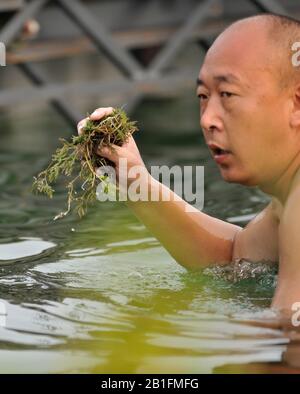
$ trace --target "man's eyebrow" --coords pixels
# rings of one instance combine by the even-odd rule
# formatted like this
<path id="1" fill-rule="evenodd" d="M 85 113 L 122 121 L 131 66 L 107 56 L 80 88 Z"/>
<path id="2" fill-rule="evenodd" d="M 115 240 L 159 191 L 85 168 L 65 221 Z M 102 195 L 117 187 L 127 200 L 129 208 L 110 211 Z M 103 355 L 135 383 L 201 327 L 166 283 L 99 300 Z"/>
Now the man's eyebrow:
<path id="1" fill-rule="evenodd" d="M 228 73 L 229 74 L 217 75 L 212 78 L 217 82 L 238 83 L 240 82 L 240 79 L 236 76 L 234 74 Z M 198 85 L 196 86 L 201 86 L 205 85 L 204 81 L 199 78 L 197 78 L 196 84 Z"/>
<path id="2" fill-rule="evenodd" d="M 202 81 L 200 78 L 197 78 L 196 83 L 197 86 L 201 86 L 204 85 L 203 79 Z"/>

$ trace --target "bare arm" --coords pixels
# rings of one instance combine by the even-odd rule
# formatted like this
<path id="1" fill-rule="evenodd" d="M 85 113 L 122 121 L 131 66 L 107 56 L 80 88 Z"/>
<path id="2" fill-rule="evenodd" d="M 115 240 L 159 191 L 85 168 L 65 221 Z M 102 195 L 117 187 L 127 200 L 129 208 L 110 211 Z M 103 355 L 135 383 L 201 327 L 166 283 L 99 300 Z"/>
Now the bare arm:
<path id="1" fill-rule="evenodd" d="M 187 202 L 177 197 L 178 201 L 174 201 L 174 193 L 149 175 L 147 183 L 153 189 L 157 189 L 160 197 L 158 201 L 127 201 L 127 205 L 161 243 L 179 264 L 189 269 L 196 270 L 214 263 L 227 263 L 232 261 L 232 256 L 234 239 L 236 235 L 241 229 L 240 227 L 210 216 L 190 206 Z M 171 192 L 171 197 L 170 201 L 163 201 L 163 194 Z M 189 205 L 189 210 L 185 209 Z"/>
<path id="2" fill-rule="evenodd" d="M 131 179 L 129 175 L 130 169 L 136 166 L 144 167 L 145 171 L 142 181 L 148 191 L 157 191 L 159 198 L 155 201 L 127 201 L 128 206 L 175 259 L 183 266 L 189 269 L 196 270 L 214 263 L 227 263 L 232 261 L 234 238 L 241 228 L 237 226 L 212 217 L 196 209 L 177 196 L 177 200 L 175 201 L 175 193 L 151 177 L 146 168 L 133 138 L 132 137 L 121 147 L 115 145 L 113 151 L 107 148 L 101 149 L 100 154 L 115 163 L 118 181 L 120 173 L 120 159 L 126 159 L 128 172 L 126 175 L 128 186 L 137 178 Z M 97 120 L 110 113 L 113 108 L 99 108 L 90 117 Z M 86 120 L 82 120 L 78 125 L 79 134 Z M 170 193 L 169 201 L 163 201 L 163 197 L 166 193 Z"/>
<path id="3" fill-rule="evenodd" d="M 264 261 L 277 263 L 279 258 L 278 253 L 278 219 L 275 206 L 272 200 L 268 205 L 249 222 L 237 235 L 235 239 L 233 254 L 233 260 L 240 259 L 244 259 L 255 262 Z"/>

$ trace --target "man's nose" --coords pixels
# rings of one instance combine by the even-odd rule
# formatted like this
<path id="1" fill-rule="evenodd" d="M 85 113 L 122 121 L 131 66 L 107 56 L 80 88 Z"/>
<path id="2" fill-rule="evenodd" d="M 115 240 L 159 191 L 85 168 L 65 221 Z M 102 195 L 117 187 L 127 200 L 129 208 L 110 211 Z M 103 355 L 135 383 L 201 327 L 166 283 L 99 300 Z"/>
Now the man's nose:
<path id="1" fill-rule="evenodd" d="M 217 130 L 221 130 L 222 128 L 222 123 L 218 113 L 217 110 L 216 106 L 213 105 L 213 103 L 207 103 L 206 108 L 201 111 L 200 122 L 201 128 L 205 131 Z"/>

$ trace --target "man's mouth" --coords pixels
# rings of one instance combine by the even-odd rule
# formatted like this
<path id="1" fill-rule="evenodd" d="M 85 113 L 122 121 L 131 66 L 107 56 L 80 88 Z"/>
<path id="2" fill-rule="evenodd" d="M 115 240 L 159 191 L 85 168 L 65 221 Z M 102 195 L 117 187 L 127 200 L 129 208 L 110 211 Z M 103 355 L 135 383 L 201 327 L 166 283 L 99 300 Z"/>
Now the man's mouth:
<path id="1" fill-rule="evenodd" d="M 226 161 L 229 155 L 230 153 L 231 155 L 231 151 L 224 149 L 214 143 L 208 143 L 208 146 L 212 152 L 214 160 L 218 163 L 221 164 L 225 161 Z"/>
<path id="2" fill-rule="evenodd" d="M 216 148 L 214 149 L 213 150 L 213 154 L 216 155 L 220 155 L 230 153 L 230 151 L 222 149 L 223 148 Z"/>
<path id="3" fill-rule="evenodd" d="M 211 151 L 212 151 L 213 155 L 219 155 L 223 154 L 232 153 L 228 150 L 224 149 L 220 146 L 214 143 L 209 143 L 207 144 Z"/>

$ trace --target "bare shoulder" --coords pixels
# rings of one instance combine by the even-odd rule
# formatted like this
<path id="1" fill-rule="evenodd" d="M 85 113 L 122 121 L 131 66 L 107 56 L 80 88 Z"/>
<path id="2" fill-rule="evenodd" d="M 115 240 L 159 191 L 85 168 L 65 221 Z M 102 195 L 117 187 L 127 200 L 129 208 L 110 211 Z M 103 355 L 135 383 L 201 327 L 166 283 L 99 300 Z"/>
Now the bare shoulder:
<path id="1" fill-rule="evenodd" d="M 297 243 L 300 247 L 300 239 L 298 239 L 299 235 L 300 223 L 300 203 L 299 205 L 300 197 L 300 185 L 297 185 L 290 193 L 287 199 L 281 214 L 280 221 L 279 231 L 280 241 L 286 239 L 291 241 L 291 237 L 297 237 Z"/>
<path id="2" fill-rule="evenodd" d="M 279 258 L 278 228 L 280 217 L 280 206 L 273 200 L 259 213 L 242 229 L 237 233 L 234 244 L 233 253 L 233 260 L 240 259 L 246 259 L 254 262 L 259 261 L 278 262 Z"/>
<path id="3" fill-rule="evenodd" d="M 299 286 L 300 276 L 299 262 L 300 248 L 300 206 L 299 202 L 300 198 L 300 185 L 296 185 L 289 194 L 282 211 L 278 232 L 279 236 L 279 263 L 280 267 L 277 286 L 272 306 L 278 308 L 286 308 L 291 311 L 291 305 L 295 302 L 299 302 L 300 298 L 300 290 Z"/>

